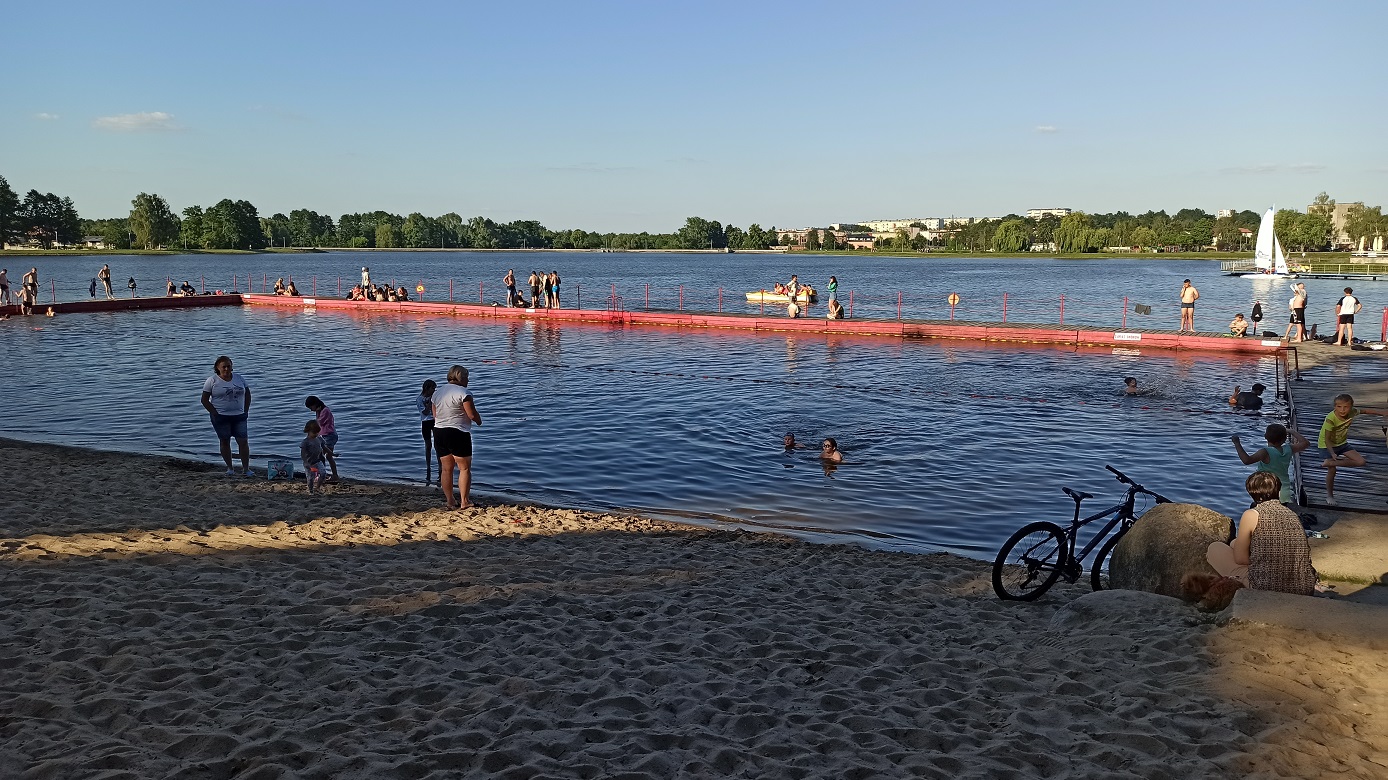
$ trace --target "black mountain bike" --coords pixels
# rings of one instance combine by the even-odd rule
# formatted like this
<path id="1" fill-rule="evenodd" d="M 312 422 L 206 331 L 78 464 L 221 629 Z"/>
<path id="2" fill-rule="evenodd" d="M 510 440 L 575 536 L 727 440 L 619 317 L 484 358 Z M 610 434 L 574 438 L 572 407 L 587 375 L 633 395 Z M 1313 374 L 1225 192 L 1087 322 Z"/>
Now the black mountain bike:
<path id="1" fill-rule="evenodd" d="M 1129 488 L 1122 502 L 1103 511 L 1080 519 L 1080 503 L 1093 495 L 1062 488 L 1075 502 L 1075 515 L 1067 530 L 1049 521 L 1033 522 L 1018 530 L 1002 547 L 994 563 L 992 577 L 994 590 L 1001 599 L 1030 601 L 1040 597 L 1063 576 L 1069 584 L 1078 581 L 1083 572 L 1083 561 L 1095 547 L 1102 544 L 1091 568 L 1091 583 L 1094 590 L 1103 590 L 1107 583 L 1103 573 L 1103 566 L 1117 544 L 1136 519 L 1134 508 L 1137 495 L 1151 496 L 1158 503 L 1169 503 L 1168 499 L 1141 486 L 1111 466 L 1104 467 Z M 1076 554 L 1077 535 L 1080 528 L 1092 522 L 1110 517 L 1103 528 Z M 1116 525 L 1119 531 L 1110 536 Z"/>

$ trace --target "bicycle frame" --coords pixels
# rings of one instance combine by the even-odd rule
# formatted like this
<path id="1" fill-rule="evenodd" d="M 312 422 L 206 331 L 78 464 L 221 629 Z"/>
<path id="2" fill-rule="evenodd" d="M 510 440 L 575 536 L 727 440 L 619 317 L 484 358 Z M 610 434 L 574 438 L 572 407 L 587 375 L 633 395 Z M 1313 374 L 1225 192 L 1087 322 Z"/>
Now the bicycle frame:
<path id="1" fill-rule="evenodd" d="M 1075 563 L 1083 562 L 1094 549 L 1107 538 L 1115 526 L 1121 522 L 1127 524 L 1135 520 L 1134 507 L 1138 493 L 1148 494 L 1161 501 L 1161 497 L 1144 489 L 1130 486 L 1122 503 L 1114 505 L 1102 511 L 1081 519 L 1079 518 L 1080 504 L 1076 502 L 1075 517 L 1067 531 L 1069 559 Z M 1114 516 L 1083 548 L 1077 555 L 1075 551 L 1079 528 L 1110 515 Z"/>

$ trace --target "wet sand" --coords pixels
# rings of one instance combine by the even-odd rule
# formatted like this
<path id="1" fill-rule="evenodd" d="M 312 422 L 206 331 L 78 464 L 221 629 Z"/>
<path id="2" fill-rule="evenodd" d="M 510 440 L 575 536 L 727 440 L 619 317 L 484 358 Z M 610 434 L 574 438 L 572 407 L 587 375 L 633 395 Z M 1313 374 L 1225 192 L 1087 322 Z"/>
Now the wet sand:
<path id="1" fill-rule="evenodd" d="M 301 486 L 227 477 L 201 464 L 0 440 L 5 480 L 0 509 L 0 776 L 41 778 L 808 777 L 1383 777 L 1388 771 L 1388 650 L 1268 627 L 1228 624 L 1161 596 L 1061 588 L 1038 604 L 1003 604 L 992 595 L 986 564 L 953 556 L 888 553 L 613 515 L 484 502 L 474 511 L 446 512 L 436 491 L 350 482 L 314 499 Z"/>

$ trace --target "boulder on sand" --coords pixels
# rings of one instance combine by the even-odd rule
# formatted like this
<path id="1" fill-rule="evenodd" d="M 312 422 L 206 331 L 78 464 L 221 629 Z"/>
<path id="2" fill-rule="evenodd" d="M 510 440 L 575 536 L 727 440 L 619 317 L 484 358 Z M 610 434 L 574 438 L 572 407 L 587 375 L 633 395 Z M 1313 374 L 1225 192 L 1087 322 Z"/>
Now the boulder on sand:
<path id="1" fill-rule="evenodd" d="M 1231 518 L 1195 504 L 1166 503 L 1156 505 L 1141 516 L 1117 544 L 1110 560 L 1109 588 L 1146 591 L 1178 598 L 1182 597 L 1181 580 L 1189 572 L 1215 573 L 1206 560 L 1209 543 L 1227 541 L 1232 524 Z"/>

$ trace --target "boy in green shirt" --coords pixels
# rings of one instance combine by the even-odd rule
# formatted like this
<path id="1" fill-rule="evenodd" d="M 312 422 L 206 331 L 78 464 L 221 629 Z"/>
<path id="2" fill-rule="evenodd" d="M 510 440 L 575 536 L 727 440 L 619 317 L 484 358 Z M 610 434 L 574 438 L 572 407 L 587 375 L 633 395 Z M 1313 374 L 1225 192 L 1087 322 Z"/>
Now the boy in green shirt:
<path id="1" fill-rule="evenodd" d="M 1326 417 L 1318 435 L 1318 447 L 1325 450 L 1328 456 L 1323 465 L 1327 468 L 1326 486 L 1327 504 L 1333 506 L 1337 503 L 1334 496 L 1334 481 L 1337 468 L 1352 467 L 1362 467 L 1366 465 L 1365 458 L 1347 443 L 1348 430 L 1354 419 L 1362 414 L 1388 416 L 1388 412 L 1365 408 L 1355 408 L 1352 396 L 1348 394 L 1339 394 L 1334 399 L 1334 409 Z"/>

